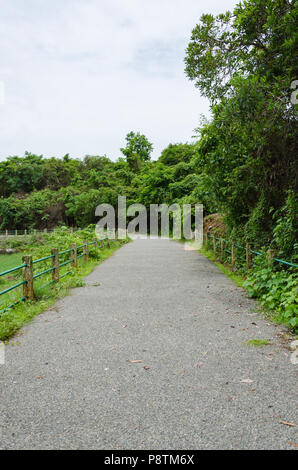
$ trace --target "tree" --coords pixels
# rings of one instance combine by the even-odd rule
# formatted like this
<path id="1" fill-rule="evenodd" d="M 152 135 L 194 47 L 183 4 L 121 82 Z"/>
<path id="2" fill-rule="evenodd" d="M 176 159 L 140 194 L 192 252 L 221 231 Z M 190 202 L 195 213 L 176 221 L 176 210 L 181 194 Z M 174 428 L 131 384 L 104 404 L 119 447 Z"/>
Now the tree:
<path id="1" fill-rule="evenodd" d="M 42 189 L 42 156 L 38 156 L 26 152 L 24 157 L 20 157 L 16 156 L 10 157 L 5 161 L 0 163 L 0 196 L 8 196 L 12 193 L 25 193 L 33 191 L 35 189 Z"/>
<path id="2" fill-rule="evenodd" d="M 283 97 L 287 97 L 288 102 L 290 83 L 298 77 L 297 50 L 297 25 L 298 5 L 296 0 L 247 0 L 238 4 L 232 13 L 228 12 L 214 16 L 210 14 L 202 15 L 200 22 L 192 31 L 191 40 L 188 46 L 185 60 L 186 66 L 185 71 L 189 79 L 195 81 L 195 85 L 200 88 L 201 93 L 209 98 L 213 103 L 231 94 L 231 78 L 256 74 L 268 82 L 278 84 Z"/>
<path id="3" fill-rule="evenodd" d="M 179 143 L 177 144 L 171 144 L 166 148 L 162 152 L 159 158 L 159 162 L 160 162 L 166 165 L 175 165 L 181 162 L 188 163 L 196 152 L 196 146 L 193 144 L 187 144 Z"/>
<path id="4" fill-rule="evenodd" d="M 238 4 L 232 13 L 228 12 L 217 16 L 203 15 L 199 24 L 194 28 L 185 58 L 187 75 L 211 101 L 212 121 L 199 130 L 201 138 L 198 149 L 200 169 L 208 176 L 209 183 L 221 210 L 225 212 L 228 225 L 231 232 L 258 245 L 271 243 L 275 221 L 273 216 L 284 206 L 290 190 L 297 191 L 298 183 L 297 161 L 298 141 L 296 108 L 290 103 L 291 83 L 298 76 L 296 52 L 297 46 L 297 26 L 298 2 L 286 0 L 247 0 Z"/>
<path id="5" fill-rule="evenodd" d="M 151 158 L 150 156 L 153 150 L 153 146 L 146 137 L 145 135 L 138 133 L 140 132 L 135 133 L 132 131 L 126 135 L 126 141 L 127 143 L 125 148 L 120 149 L 123 154 L 126 158 L 126 160 L 132 170 L 135 172 L 139 171 L 141 167 L 144 162 L 149 162 Z"/>

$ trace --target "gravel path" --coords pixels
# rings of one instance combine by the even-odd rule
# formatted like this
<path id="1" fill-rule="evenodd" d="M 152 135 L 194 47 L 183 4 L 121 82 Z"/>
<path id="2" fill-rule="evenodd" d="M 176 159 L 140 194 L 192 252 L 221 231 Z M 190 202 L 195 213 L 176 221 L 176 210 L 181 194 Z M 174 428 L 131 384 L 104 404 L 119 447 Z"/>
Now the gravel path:
<path id="1" fill-rule="evenodd" d="M 297 428 L 280 422 L 297 423 L 296 367 L 291 363 L 284 328 L 271 325 L 256 312 L 257 304 L 251 300 L 209 261 L 195 251 L 185 251 L 182 244 L 161 240 L 138 240 L 123 247 L 88 276 L 86 287 L 76 289 L 53 308 L 38 317 L 21 331 L 6 348 L 6 365 L 0 365 L 1 388 L 0 411 L 0 448 L 5 449 L 226 449 L 293 449 L 298 442 Z M 271 340 L 272 344 L 264 347 L 248 347 L 244 342 L 255 338 Z"/>

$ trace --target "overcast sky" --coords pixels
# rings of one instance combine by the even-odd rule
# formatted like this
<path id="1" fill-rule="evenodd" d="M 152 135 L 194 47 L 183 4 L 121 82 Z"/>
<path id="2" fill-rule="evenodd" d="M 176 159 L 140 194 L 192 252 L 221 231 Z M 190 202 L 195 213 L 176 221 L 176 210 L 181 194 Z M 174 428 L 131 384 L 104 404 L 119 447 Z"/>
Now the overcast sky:
<path id="1" fill-rule="evenodd" d="M 0 0 L 0 134 L 1 138 L 0 160 L 10 155 L 22 155 L 27 151 L 48 156 L 62 156 L 67 153 L 74 157 L 82 157 L 86 154 L 105 155 L 114 160 L 121 155 L 119 148 L 125 145 L 125 135 L 131 130 L 143 132 L 154 145 L 153 158 L 158 158 L 162 149 L 170 143 L 190 141 L 201 114 L 208 114 L 209 104 L 184 74 L 184 58 L 191 31 L 203 13 L 219 13 L 233 8 L 239 1 L 233 0 Z"/>

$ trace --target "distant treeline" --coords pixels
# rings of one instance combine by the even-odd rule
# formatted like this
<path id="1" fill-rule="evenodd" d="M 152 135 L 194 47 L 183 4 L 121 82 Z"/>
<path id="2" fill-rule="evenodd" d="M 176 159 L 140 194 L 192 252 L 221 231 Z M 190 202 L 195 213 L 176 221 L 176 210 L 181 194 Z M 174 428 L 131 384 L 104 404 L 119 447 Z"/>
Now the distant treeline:
<path id="1" fill-rule="evenodd" d="M 147 205 L 153 203 L 192 202 L 198 202 L 198 187 L 200 179 L 192 161 L 196 153 L 196 144 L 181 144 L 171 145 L 164 150 L 158 161 L 150 161 L 152 146 L 143 135 L 130 133 L 133 139 L 122 152 L 130 153 L 114 162 L 104 156 L 86 156 L 82 160 L 70 158 L 67 154 L 64 158 L 46 158 L 28 153 L 23 157 L 11 157 L 0 163 L 0 229 L 51 228 L 60 224 L 83 227 L 96 222 L 95 207 L 101 203 L 108 203 L 117 206 L 118 195 L 127 196 L 127 205 L 137 202 Z M 149 147 L 141 158 L 135 151 L 137 147 L 139 153 L 144 151 L 144 142 Z M 210 200 L 209 210 L 215 209 Z M 133 148 L 132 153 L 127 152 L 129 147 Z"/>

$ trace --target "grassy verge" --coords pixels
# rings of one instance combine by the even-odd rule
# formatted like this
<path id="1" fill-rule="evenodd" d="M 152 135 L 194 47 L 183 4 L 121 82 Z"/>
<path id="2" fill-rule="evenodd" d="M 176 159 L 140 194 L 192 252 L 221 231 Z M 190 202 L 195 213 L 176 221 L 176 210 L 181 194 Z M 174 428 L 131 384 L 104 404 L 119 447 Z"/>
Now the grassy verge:
<path id="1" fill-rule="evenodd" d="M 32 301 L 21 302 L 14 307 L 1 314 L 0 319 L 0 341 L 6 341 L 11 337 L 23 326 L 36 316 L 51 307 L 55 302 L 68 294 L 71 288 L 80 287 L 84 285 L 84 277 L 91 273 L 93 269 L 109 257 L 127 241 L 121 241 L 115 240 L 110 242 L 110 248 L 98 249 L 97 253 L 93 253 L 94 257 L 90 257 L 88 263 L 82 264 L 77 269 L 73 268 L 70 275 L 66 276 L 56 284 L 43 288 L 37 284 L 35 288 L 35 292 L 36 300 Z"/>

